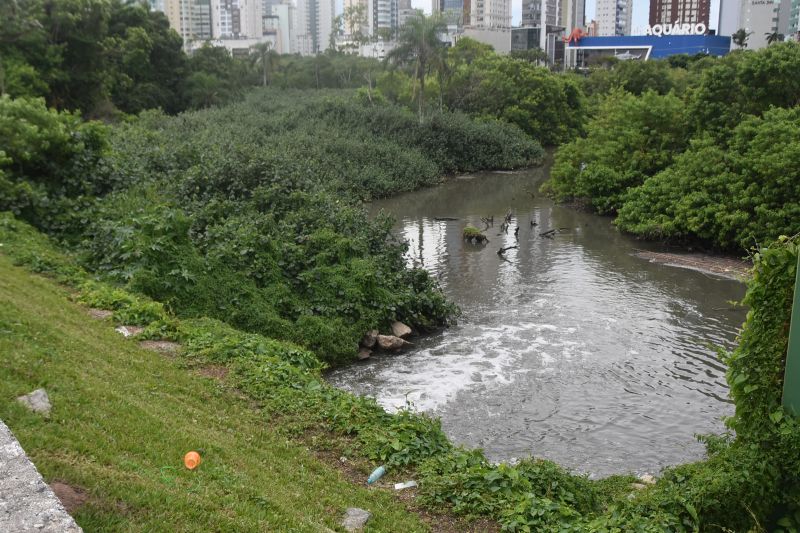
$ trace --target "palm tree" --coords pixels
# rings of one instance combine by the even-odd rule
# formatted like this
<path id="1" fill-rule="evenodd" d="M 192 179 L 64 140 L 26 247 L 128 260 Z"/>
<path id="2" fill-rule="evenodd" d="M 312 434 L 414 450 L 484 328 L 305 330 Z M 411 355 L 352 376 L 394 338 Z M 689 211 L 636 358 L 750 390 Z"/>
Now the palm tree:
<path id="1" fill-rule="evenodd" d="M 749 37 L 754 32 L 748 32 L 742 27 L 731 35 L 732 42 L 737 45 L 740 49 L 747 47 L 747 41 Z"/>
<path id="2" fill-rule="evenodd" d="M 262 75 L 262 85 L 265 87 L 269 85 L 271 81 L 271 74 L 277 66 L 279 60 L 279 56 L 276 51 L 272 49 L 272 42 L 266 42 L 258 43 L 251 47 L 251 52 L 250 57 L 251 61 L 254 66 L 260 66 Z"/>
<path id="3" fill-rule="evenodd" d="M 386 57 L 387 62 L 413 67 L 414 75 L 420 83 L 420 94 L 418 102 L 419 119 L 423 121 L 425 87 L 425 77 L 433 67 L 437 67 L 441 59 L 440 49 L 445 45 L 438 36 L 446 31 L 446 27 L 442 18 L 436 15 L 430 17 L 420 14 L 409 19 L 399 32 L 397 45 Z"/>
<path id="4" fill-rule="evenodd" d="M 784 35 L 780 33 L 776 32 L 767 32 L 765 33 L 767 44 L 770 45 L 777 42 L 782 42 L 784 39 Z"/>

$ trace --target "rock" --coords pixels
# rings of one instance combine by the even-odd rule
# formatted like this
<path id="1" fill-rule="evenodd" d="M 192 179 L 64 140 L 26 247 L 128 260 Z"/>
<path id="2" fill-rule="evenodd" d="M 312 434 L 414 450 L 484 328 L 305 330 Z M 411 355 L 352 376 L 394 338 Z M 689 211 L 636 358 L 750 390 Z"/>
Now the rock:
<path id="1" fill-rule="evenodd" d="M 154 340 L 139 341 L 139 346 L 142 348 L 160 353 L 166 355 L 174 355 L 180 350 L 181 346 L 180 344 L 172 341 Z"/>
<path id="2" fill-rule="evenodd" d="M 632 483 L 631 486 L 631 488 L 638 490 L 642 490 L 646 488 L 648 486 L 647 485 L 640 483 Z"/>
<path id="3" fill-rule="evenodd" d="M 643 484 L 651 485 L 656 483 L 655 477 L 649 474 L 644 474 L 639 477 L 639 479 Z"/>
<path id="4" fill-rule="evenodd" d="M 378 335 L 377 341 L 378 345 L 381 349 L 388 350 L 398 350 L 407 345 L 410 345 L 410 343 L 398 337 L 389 335 Z"/>
<path id="5" fill-rule="evenodd" d="M 341 524 L 344 529 L 349 532 L 354 532 L 361 531 L 364 526 L 371 516 L 371 513 L 365 510 L 358 508 L 348 508 L 346 511 L 345 516 Z"/>
<path id="6" fill-rule="evenodd" d="M 357 359 L 360 360 L 365 360 L 371 357 L 372 350 L 362 347 L 359 351 L 357 355 Z"/>
<path id="7" fill-rule="evenodd" d="M 90 308 L 88 312 L 91 317 L 100 320 L 102 320 L 113 317 L 113 311 L 101 309 L 94 308 Z"/>
<path id="8" fill-rule="evenodd" d="M 35 390 L 29 394 L 18 397 L 17 401 L 21 403 L 33 411 L 45 415 L 49 415 L 51 408 L 51 404 L 48 396 L 45 390 L 40 388 Z"/>
<path id="9" fill-rule="evenodd" d="M 362 339 L 361 346 L 368 348 L 373 348 L 376 344 L 379 333 L 379 330 L 371 330 L 366 333 Z"/>
<path id="10" fill-rule="evenodd" d="M 144 331 L 144 328 L 139 326 L 132 326 L 128 325 L 128 326 L 123 325 L 116 328 L 114 330 L 121 334 L 125 337 L 128 337 L 137 335 Z"/>
<path id="11" fill-rule="evenodd" d="M 394 336 L 402 338 L 406 337 L 412 333 L 412 331 L 410 327 L 398 321 L 396 321 L 391 324 L 391 328 Z"/>

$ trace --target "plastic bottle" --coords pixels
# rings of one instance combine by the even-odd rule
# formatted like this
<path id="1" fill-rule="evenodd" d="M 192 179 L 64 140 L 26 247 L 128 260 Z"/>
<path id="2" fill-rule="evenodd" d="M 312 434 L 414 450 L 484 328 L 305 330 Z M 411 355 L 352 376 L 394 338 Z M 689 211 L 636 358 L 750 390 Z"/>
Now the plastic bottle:
<path id="1" fill-rule="evenodd" d="M 386 466 L 382 465 L 373 471 L 368 478 L 367 483 L 372 484 L 378 480 L 385 474 L 386 470 Z"/>

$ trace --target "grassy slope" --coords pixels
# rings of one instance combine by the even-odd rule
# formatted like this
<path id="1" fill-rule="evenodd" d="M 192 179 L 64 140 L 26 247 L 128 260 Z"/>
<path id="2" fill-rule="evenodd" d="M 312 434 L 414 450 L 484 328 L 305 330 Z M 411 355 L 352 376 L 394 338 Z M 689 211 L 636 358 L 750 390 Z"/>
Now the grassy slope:
<path id="1" fill-rule="evenodd" d="M 89 502 L 74 515 L 86 531 L 320 531 L 336 525 L 346 506 L 358 506 L 372 511 L 369 531 L 422 531 L 426 527 L 387 493 L 354 486 L 343 480 L 340 474 L 274 432 L 253 409 L 212 380 L 190 373 L 165 357 L 143 350 L 113 331 L 110 323 L 90 319 L 85 309 L 69 301 L 67 291 L 48 280 L 13 266 L 8 258 L 0 254 L 0 417 L 7 423 L 47 480 L 60 479 L 89 491 Z M 30 413 L 13 399 L 38 387 L 46 387 L 54 407 L 49 420 Z M 187 450 L 203 448 L 205 461 L 195 473 L 181 468 L 181 457 Z"/>

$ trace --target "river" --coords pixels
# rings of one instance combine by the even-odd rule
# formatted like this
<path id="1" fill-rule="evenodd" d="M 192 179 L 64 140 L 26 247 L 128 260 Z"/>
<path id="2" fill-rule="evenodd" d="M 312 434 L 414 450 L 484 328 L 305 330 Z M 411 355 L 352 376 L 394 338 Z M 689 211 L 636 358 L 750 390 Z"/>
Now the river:
<path id="1" fill-rule="evenodd" d="M 373 396 L 390 411 L 411 402 L 414 408 L 440 417 L 445 431 L 455 443 L 482 448 L 493 462 L 532 456 L 550 459 L 574 471 L 600 477 L 616 473 L 656 473 L 663 467 L 703 458 L 704 447 L 693 435 L 724 431 L 722 418 L 733 413 L 725 382 L 725 368 L 716 355 L 717 347 L 731 348 L 746 312 L 729 304 L 743 298 L 744 284 L 695 271 L 647 262 L 633 255 L 637 249 L 659 249 L 620 234 L 606 218 L 555 205 L 537 192 L 547 167 L 512 173 L 483 173 L 458 177 L 443 185 L 372 203 L 371 211 L 384 210 L 397 218 L 396 234 L 409 242 L 408 261 L 422 266 L 437 278 L 448 297 L 464 311 L 457 325 L 431 335 L 413 338 L 414 347 L 397 355 L 381 355 L 331 372 L 326 378 L 335 385 L 361 395 Z M 484 246 L 465 243 L 460 234 L 467 223 L 482 229 L 481 217 L 494 215 L 494 226 L 485 231 L 491 242 Z M 514 213 L 510 230 L 500 233 L 500 223 L 507 212 Z M 539 234 L 551 229 L 559 229 L 551 240 Z M 519 245 L 499 257 L 498 248 Z M 437 221 L 433 217 L 454 217 L 459 220 Z"/>

